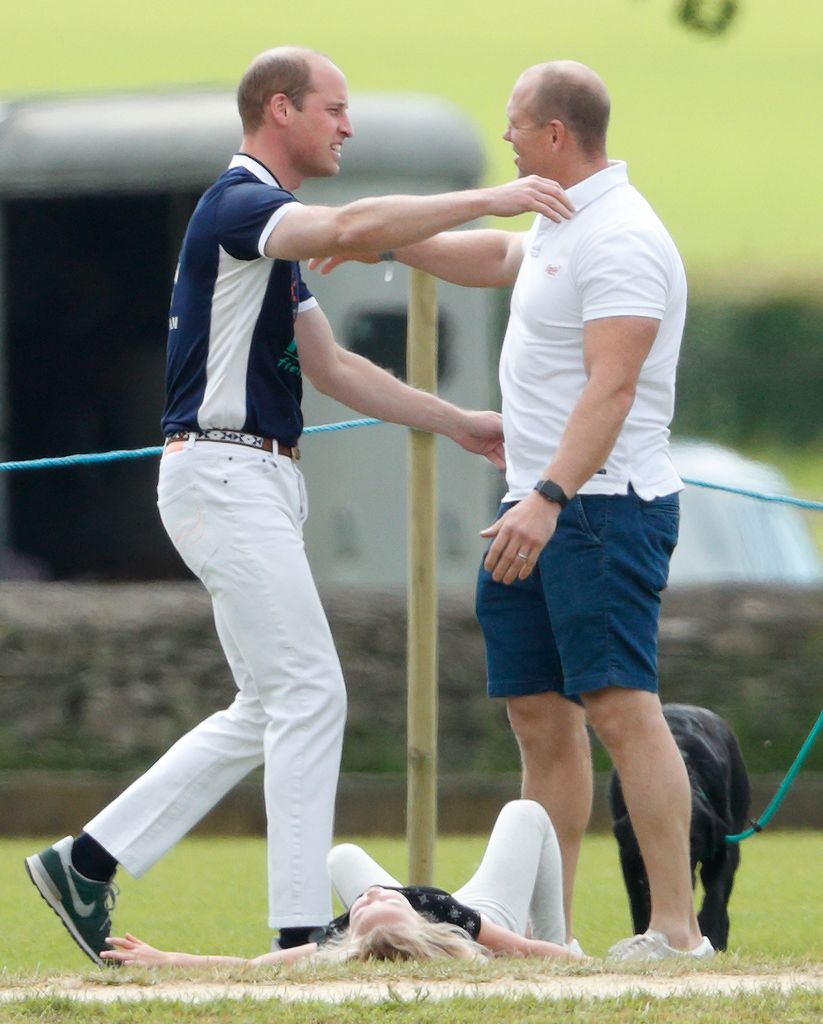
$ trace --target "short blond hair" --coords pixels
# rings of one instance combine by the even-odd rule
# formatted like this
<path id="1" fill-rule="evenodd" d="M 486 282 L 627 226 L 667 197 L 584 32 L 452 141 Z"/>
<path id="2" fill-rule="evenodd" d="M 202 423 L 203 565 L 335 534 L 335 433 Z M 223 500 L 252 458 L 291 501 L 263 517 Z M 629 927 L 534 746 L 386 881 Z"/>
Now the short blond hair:
<path id="1" fill-rule="evenodd" d="M 297 109 L 301 111 L 306 95 L 314 89 L 311 75 L 313 58 L 322 56 L 315 51 L 295 46 L 285 46 L 267 50 L 256 57 L 245 72 L 238 86 L 237 102 L 244 133 L 255 132 L 262 124 L 264 110 L 271 97 L 278 94 L 286 95 Z"/>

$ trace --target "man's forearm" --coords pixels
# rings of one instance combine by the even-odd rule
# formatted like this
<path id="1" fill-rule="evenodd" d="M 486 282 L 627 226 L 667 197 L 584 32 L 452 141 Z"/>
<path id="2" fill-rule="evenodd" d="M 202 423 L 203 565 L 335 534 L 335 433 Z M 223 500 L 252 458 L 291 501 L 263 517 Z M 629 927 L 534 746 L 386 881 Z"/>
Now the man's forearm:
<path id="1" fill-rule="evenodd" d="M 603 466 L 613 448 L 633 401 L 633 392 L 613 391 L 603 393 L 589 386 L 585 389 L 571 414 L 557 450 L 543 475 L 560 485 L 568 495 L 573 495 Z"/>
<path id="2" fill-rule="evenodd" d="M 389 250 L 413 244 L 431 236 L 485 216 L 511 217 L 526 212 L 539 213 L 558 221 L 571 215 L 569 201 L 556 182 L 531 175 L 503 185 L 430 196 L 388 196 L 358 200 L 340 208 L 303 206 L 289 203 L 287 214 L 281 217 L 266 241 L 265 252 L 268 257 L 293 260 Z"/>
<path id="3" fill-rule="evenodd" d="M 502 287 L 511 285 L 516 277 L 519 261 L 512 258 L 514 249 L 519 250 L 521 234 L 499 230 L 480 229 L 442 233 L 413 245 L 403 247 L 395 251 L 394 256 L 401 263 L 424 271 L 444 281 L 468 287 Z"/>
<path id="4" fill-rule="evenodd" d="M 365 415 L 431 432 L 452 436 L 459 430 L 461 410 L 437 397 L 411 387 L 368 360 L 348 351 L 342 351 L 339 356 L 334 374 L 318 386 L 325 394 Z"/>
<path id="5" fill-rule="evenodd" d="M 364 251 L 393 249 L 410 244 L 487 215 L 489 207 L 486 190 L 468 190 L 433 196 L 394 196 L 362 199 L 352 202 L 340 210 L 339 245 L 342 251 Z"/>
<path id="6" fill-rule="evenodd" d="M 622 317 L 616 316 L 588 322 L 585 327 L 584 344 L 584 361 L 588 379 L 570 415 L 558 448 L 545 474 L 561 486 L 569 494 L 573 494 L 603 466 L 614 446 L 633 403 L 641 370 L 654 342 L 659 324 L 655 318 L 631 316 Z"/>

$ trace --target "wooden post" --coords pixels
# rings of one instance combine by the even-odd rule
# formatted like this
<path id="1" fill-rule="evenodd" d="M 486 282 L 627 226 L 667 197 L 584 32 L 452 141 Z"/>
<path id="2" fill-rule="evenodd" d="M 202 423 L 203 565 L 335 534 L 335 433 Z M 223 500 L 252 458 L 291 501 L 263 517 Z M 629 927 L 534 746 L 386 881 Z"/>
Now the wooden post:
<path id="1" fill-rule="evenodd" d="M 437 514 L 436 437 L 431 434 L 411 429 L 409 433 L 407 635 L 407 821 L 408 879 L 411 884 L 432 884 L 437 823 L 437 642 L 438 620 L 436 566 L 437 552 Z M 437 389 L 437 307 L 435 278 L 413 268 L 410 273 L 407 342 L 407 380 L 410 385 L 435 393 Z"/>

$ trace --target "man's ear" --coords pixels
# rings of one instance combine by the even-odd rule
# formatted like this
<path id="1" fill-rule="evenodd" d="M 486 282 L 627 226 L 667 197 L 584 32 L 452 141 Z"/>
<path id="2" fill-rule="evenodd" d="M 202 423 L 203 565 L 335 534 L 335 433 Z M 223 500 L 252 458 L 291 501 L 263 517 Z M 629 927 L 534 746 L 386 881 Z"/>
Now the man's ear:
<path id="1" fill-rule="evenodd" d="M 550 122 L 549 127 L 549 139 L 552 150 L 555 151 L 562 148 L 566 140 L 567 135 L 567 131 L 563 122 L 555 119 Z"/>
<path id="2" fill-rule="evenodd" d="M 289 98 L 283 93 L 277 93 L 270 98 L 267 105 L 267 110 L 274 122 L 281 125 L 286 124 L 292 112 L 292 104 Z"/>

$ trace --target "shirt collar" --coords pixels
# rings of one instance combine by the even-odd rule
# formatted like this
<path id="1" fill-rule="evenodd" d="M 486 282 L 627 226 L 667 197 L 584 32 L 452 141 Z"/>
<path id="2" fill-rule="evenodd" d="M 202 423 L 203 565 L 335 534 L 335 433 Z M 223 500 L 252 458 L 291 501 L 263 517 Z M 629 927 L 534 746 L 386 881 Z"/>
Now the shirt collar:
<path id="1" fill-rule="evenodd" d="M 593 174 L 567 189 L 567 194 L 574 204 L 576 211 L 579 211 L 615 187 L 628 184 L 628 178 L 627 165 L 625 161 L 611 160 L 606 168 Z"/>
<path id="2" fill-rule="evenodd" d="M 233 156 L 228 168 L 242 167 L 250 172 L 260 179 L 264 183 L 280 188 L 282 187 L 270 171 L 259 161 L 255 158 L 243 153 L 238 153 Z"/>

